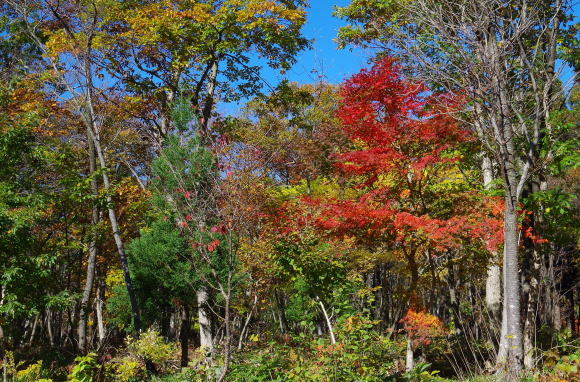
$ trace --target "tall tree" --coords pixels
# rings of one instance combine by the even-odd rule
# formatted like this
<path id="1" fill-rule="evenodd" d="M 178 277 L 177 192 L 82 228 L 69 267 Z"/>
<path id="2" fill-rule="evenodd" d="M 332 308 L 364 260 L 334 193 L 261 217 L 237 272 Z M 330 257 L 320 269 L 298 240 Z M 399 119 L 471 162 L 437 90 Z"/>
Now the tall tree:
<path id="1" fill-rule="evenodd" d="M 101 72 L 99 66 L 98 53 L 95 46 L 101 33 L 99 28 L 103 10 L 106 4 L 95 0 L 86 2 L 18 1 L 7 1 L 13 11 L 17 13 L 24 24 L 28 34 L 42 52 L 55 84 L 66 91 L 60 94 L 62 99 L 80 119 L 86 128 L 87 139 L 91 141 L 94 148 L 104 188 L 107 192 L 112 188 L 103 140 L 103 116 L 98 114 L 97 101 L 99 90 L 96 84 L 98 80 L 97 74 Z M 133 290 L 123 240 L 119 228 L 119 224 L 112 197 L 107 195 L 107 209 L 113 236 L 120 258 L 126 286 L 131 303 L 134 328 L 138 334 L 140 328 L 140 317 L 137 302 Z M 44 33 L 50 36 L 47 40 L 43 38 Z"/>
<path id="2" fill-rule="evenodd" d="M 485 241 L 491 249 L 497 244 L 497 220 L 481 206 L 479 211 L 469 208 L 466 204 L 482 205 L 481 199 L 461 187 L 462 178 L 456 164 L 459 146 L 470 138 L 468 133 L 448 115 L 455 105 L 445 96 L 425 97 L 426 87 L 403 77 L 401 68 L 393 58 L 385 57 L 368 70 L 364 70 L 346 81 L 341 91 L 342 100 L 337 114 L 346 133 L 357 150 L 340 153 L 338 165 L 345 177 L 354 183 L 353 188 L 360 191 L 354 199 L 327 201 L 327 211 L 323 212 L 321 226 L 342 235 L 353 235 L 362 244 L 376 250 L 391 251 L 399 255 L 406 264 L 409 280 L 404 298 L 408 309 L 423 306 L 419 293 L 421 259 L 424 255 L 428 261 L 466 243 L 470 237 Z M 412 346 L 409 347 L 408 370 L 413 368 Z M 438 186 L 444 180 L 455 185 L 446 188 Z M 481 221 L 477 224 L 467 217 L 476 215 Z"/>
<path id="3" fill-rule="evenodd" d="M 303 0 L 283 1 L 232 0 L 225 1 L 161 0 L 144 2 L 132 1 L 109 1 L 104 27 L 107 32 L 108 45 L 105 49 L 109 73 L 119 79 L 130 92 L 152 106 L 145 116 L 153 126 L 154 134 L 160 143 L 171 130 L 170 116 L 172 102 L 176 100 L 178 92 L 191 98 L 192 104 L 200 110 L 201 126 L 206 130 L 218 98 L 224 101 L 233 101 L 256 94 L 264 84 L 258 59 L 273 69 L 285 71 L 295 62 L 295 55 L 310 44 L 300 33 L 305 20 L 305 4 Z"/>
<path id="4" fill-rule="evenodd" d="M 518 255 L 519 236 L 518 207 L 527 184 L 532 176 L 549 157 L 543 156 L 557 138 L 550 117 L 557 99 L 559 73 L 556 69 L 556 52 L 570 41 L 566 23 L 570 18 L 569 3 L 560 0 L 536 2 L 527 0 L 504 2 L 492 0 L 480 2 L 436 2 L 420 0 L 406 3 L 394 3 L 378 0 L 368 9 L 360 2 L 353 2 L 350 7 L 340 10 L 339 14 L 360 25 L 361 29 L 347 27 L 341 31 L 344 42 L 373 41 L 387 50 L 393 50 L 405 57 L 413 73 L 438 88 L 465 98 L 467 109 L 471 114 L 470 122 L 484 148 L 497 164 L 505 195 L 503 276 L 504 286 L 503 333 L 498 359 L 503 364 L 507 353 L 511 378 L 515 378 L 522 370 L 524 358 L 522 336 L 520 270 Z M 373 6 L 379 6 L 393 17 L 381 19 L 379 23 L 369 21 L 368 14 L 373 11 Z"/>

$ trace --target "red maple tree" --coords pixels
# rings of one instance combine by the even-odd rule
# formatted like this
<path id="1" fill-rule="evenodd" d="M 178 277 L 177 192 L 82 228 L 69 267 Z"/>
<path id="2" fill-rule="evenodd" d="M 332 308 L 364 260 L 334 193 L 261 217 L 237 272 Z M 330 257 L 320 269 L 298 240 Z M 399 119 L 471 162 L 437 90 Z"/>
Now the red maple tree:
<path id="1" fill-rule="evenodd" d="M 318 222 L 320 227 L 336 234 L 354 237 L 371 248 L 387 248 L 402 255 L 408 265 L 411 281 L 408 296 L 413 298 L 418 279 L 418 257 L 426 251 L 432 256 L 459 246 L 466 239 L 476 239 L 489 247 L 496 247 L 501 230 L 501 218 L 494 211 L 495 201 L 467 188 L 457 165 L 460 153 L 458 147 L 470 141 L 470 134 L 459 125 L 450 113 L 453 109 L 453 99 L 431 93 L 423 84 L 412 82 L 404 77 L 400 66 L 394 58 L 388 57 L 376 63 L 370 70 L 363 70 L 346 81 L 341 90 L 342 101 L 337 114 L 344 130 L 355 149 L 337 155 L 337 170 L 350 186 L 359 191 L 356 198 L 325 200 Z"/>

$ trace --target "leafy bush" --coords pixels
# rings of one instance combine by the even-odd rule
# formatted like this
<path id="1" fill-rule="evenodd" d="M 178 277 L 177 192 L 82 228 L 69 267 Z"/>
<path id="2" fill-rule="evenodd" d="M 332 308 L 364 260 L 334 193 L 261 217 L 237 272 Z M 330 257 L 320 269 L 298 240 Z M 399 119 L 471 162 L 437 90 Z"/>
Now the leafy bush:
<path id="1" fill-rule="evenodd" d="M 17 382 L 52 382 L 51 379 L 40 378 L 43 376 L 43 361 L 41 360 L 24 369 L 17 372 L 14 380 Z"/>
<path id="2" fill-rule="evenodd" d="M 121 356 L 117 357 L 112 360 L 111 365 L 108 369 L 109 378 L 118 381 L 125 382 L 145 380 L 147 376 L 145 364 L 150 361 L 155 367 L 156 371 L 162 373 L 166 372 L 169 366 L 176 358 L 177 347 L 175 343 L 166 342 L 162 336 L 155 330 L 149 329 L 138 338 L 128 337 L 126 352 Z"/>
<path id="3" fill-rule="evenodd" d="M 549 351 L 544 353 L 545 360 L 544 375 L 539 378 L 540 381 L 556 382 L 567 381 L 580 380 L 580 350 L 576 350 L 567 354 L 557 354 L 553 351 Z"/>
<path id="4" fill-rule="evenodd" d="M 177 348 L 176 344 L 167 342 L 163 338 L 158 332 L 150 328 L 137 339 L 130 337 L 128 339 L 127 351 L 128 351 L 130 355 L 143 361 L 148 360 L 160 367 L 165 367 L 170 361 L 174 359 Z"/>
<path id="5" fill-rule="evenodd" d="M 143 363 L 129 356 L 118 358 L 113 360 L 113 374 L 112 378 L 117 381 L 126 382 L 141 380 L 141 378 L 145 376 L 145 368 Z"/>
<path id="6" fill-rule="evenodd" d="M 75 382 L 94 382 L 94 377 L 99 366 L 96 359 L 96 354 L 91 353 L 85 356 L 80 356 L 75 358 L 76 363 L 73 368 L 67 379 L 68 381 Z"/>
<path id="7" fill-rule="evenodd" d="M 438 376 L 439 372 L 435 370 L 433 371 L 429 370 L 432 364 L 426 363 L 418 363 L 414 369 L 405 373 L 400 379 L 404 381 L 415 382 L 427 382 L 425 381 L 441 382 L 452 381 Z"/>
<path id="8" fill-rule="evenodd" d="M 355 315 L 340 321 L 336 326 L 337 344 L 330 344 L 326 338 L 315 338 L 303 333 L 290 339 L 288 343 L 271 342 L 252 351 L 247 351 L 236 357 L 227 380 L 236 381 L 329 381 L 344 381 L 377 382 L 382 381 L 396 370 L 395 361 L 404 349 L 403 345 L 389 339 L 371 330 L 375 323 L 363 316 Z"/>

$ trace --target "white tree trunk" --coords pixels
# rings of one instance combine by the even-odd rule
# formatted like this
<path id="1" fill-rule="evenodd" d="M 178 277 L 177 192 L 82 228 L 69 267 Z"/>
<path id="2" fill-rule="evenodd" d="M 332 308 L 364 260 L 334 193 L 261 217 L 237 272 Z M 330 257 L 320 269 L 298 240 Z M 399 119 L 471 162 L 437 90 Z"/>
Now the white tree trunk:
<path id="1" fill-rule="evenodd" d="M 209 353 L 213 352 L 213 339 L 211 329 L 211 319 L 209 314 L 207 305 L 209 300 L 209 295 L 205 287 L 200 287 L 196 293 L 197 297 L 198 311 L 198 318 L 200 330 L 200 343 L 201 347 L 205 349 Z"/>
<path id="2" fill-rule="evenodd" d="M 331 322 L 324 305 L 321 299 L 317 296 L 316 295 L 316 300 L 317 300 L 320 306 L 329 330 L 330 340 L 331 338 L 331 344 L 336 344 L 336 340 Z"/>
<path id="3" fill-rule="evenodd" d="M 491 253 L 491 260 L 487 270 L 485 297 L 486 305 L 493 319 L 498 322 L 501 318 L 501 300 L 502 296 L 501 279 L 502 279 L 501 268 L 498 262 L 498 255 L 495 251 Z M 486 153 L 482 160 L 483 185 L 486 190 L 490 188 L 494 179 L 492 161 Z"/>
<path id="4" fill-rule="evenodd" d="M 409 371 L 413 370 L 414 366 L 414 354 L 412 344 L 412 340 L 410 336 L 407 336 L 406 360 L 406 370 Z"/>
<path id="5" fill-rule="evenodd" d="M 105 328 L 103 314 L 103 304 L 104 306 L 103 297 L 104 294 L 100 282 L 97 288 L 97 297 L 96 301 L 95 306 L 97 321 L 97 328 L 98 332 L 99 344 L 100 345 L 104 342 L 106 334 L 105 332 Z"/>

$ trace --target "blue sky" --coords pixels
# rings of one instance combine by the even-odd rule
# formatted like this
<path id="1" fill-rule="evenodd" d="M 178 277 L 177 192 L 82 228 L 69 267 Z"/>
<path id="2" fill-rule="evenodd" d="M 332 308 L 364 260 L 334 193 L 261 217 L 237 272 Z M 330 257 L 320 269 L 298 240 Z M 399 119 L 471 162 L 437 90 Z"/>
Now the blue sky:
<path id="1" fill-rule="evenodd" d="M 307 11 L 308 20 L 303 29 L 303 34 L 310 39 L 314 39 L 312 50 L 302 52 L 297 58 L 297 63 L 286 75 L 289 80 L 303 83 L 319 81 L 318 75 L 324 75 L 327 82 L 338 84 L 364 67 L 371 53 L 358 49 L 351 51 L 347 49 L 337 50 L 337 44 L 333 41 L 336 37 L 339 27 L 346 23 L 332 16 L 334 5 L 343 6 L 348 4 L 350 0 L 313 0 Z M 275 83 L 283 78 L 270 71 L 264 75 Z"/>
<path id="2" fill-rule="evenodd" d="M 350 49 L 338 50 L 337 45 L 334 41 L 339 27 L 345 25 L 345 22 L 332 16 L 334 5 L 343 6 L 349 4 L 351 0 L 311 0 L 311 4 L 307 11 L 307 22 L 303 28 L 303 34 L 306 38 L 314 40 L 312 49 L 300 53 L 297 58 L 297 62 L 285 75 L 281 75 L 276 71 L 265 67 L 261 75 L 270 85 L 274 86 L 284 79 L 295 82 L 304 83 L 312 83 L 320 80 L 319 76 L 323 75 L 325 81 L 335 84 L 339 84 L 345 79 L 356 73 L 365 66 L 372 53 L 360 49 L 348 50 Z M 217 109 L 222 113 L 236 115 L 241 103 L 220 104 Z"/>
<path id="3" fill-rule="evenodd" d="M 262 72 L 262 76 L 271 86 L 275 86 L 284 79 L 300 83 L 312 83 L 320 80 L 319 76 L 323 75 L 325 81 L 335 84 L 339 84 L 345 79 L 358 72 L 361 68 L 366 67 L 369 59 L 374 53 L 356 48 L 352 50 L 346 49 L 338 50 L 335 40 L 339 27 L 345 25 L 345 22 L 332 16 L 334 7 L 348 5 L 351 0 L 310 0 L 311 4 L 307 10 L 307 21 L 303 29 L 303 36 L 313 40 L 313 46 L 311 50 L 301 52 L 297 58 L 297 62 L 285 75 L 281 75 L 276 71 L 266 67 Z M 218 105 L 218 112 L 225 114 L 237 114 L 240 107 L 244 102 L 237 103 L 223 104 Z M 573 1 L 572 10 L 576 22 L 580 21 L 580 7 L 579 2 Z M 562 80 L 570 86 L 571 69 L 566 67 L 562 72 Z"/>

